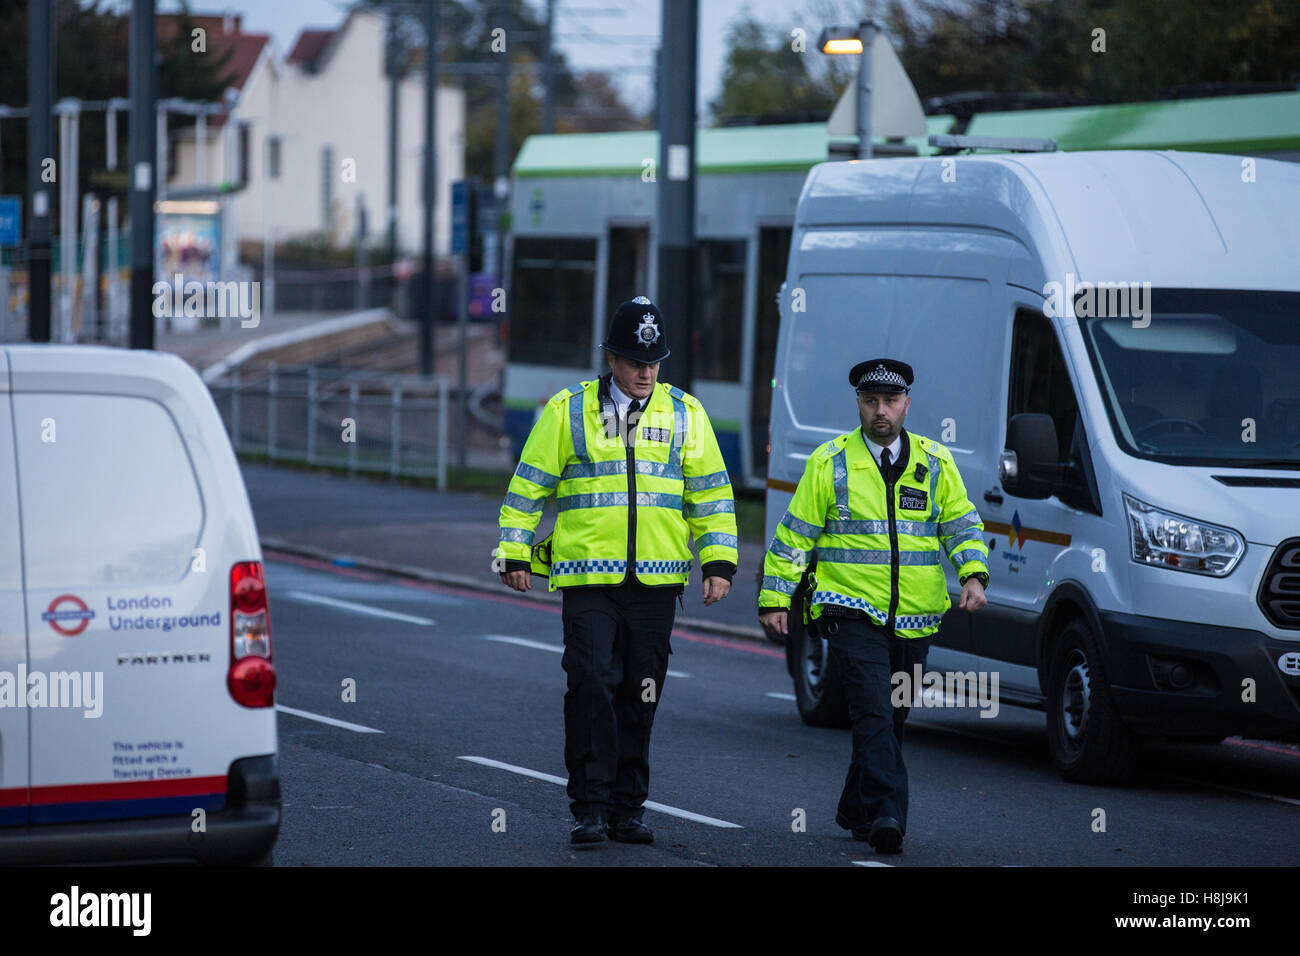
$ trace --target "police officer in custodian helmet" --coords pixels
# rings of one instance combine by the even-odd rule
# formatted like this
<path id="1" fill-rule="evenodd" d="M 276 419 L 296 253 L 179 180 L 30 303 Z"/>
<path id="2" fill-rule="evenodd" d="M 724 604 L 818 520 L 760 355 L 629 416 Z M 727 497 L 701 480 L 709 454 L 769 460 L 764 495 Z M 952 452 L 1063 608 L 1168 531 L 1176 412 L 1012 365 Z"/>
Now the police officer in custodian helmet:
<path id="1" fill-rule="evenodd" d="M 640 296 L 617 307 L 603 345 L 609 367 L 604 375 L 564 388 L 547 402 L 528 438 L 501 509 L 499 557 L 504 559 L 503 582 L 521 592 L 530 588 L 530 569 L 549 572 L 549 587 L 563 594 L 565 753 L 574 843 L 654 842 L 642 817 L 649 784 L 649 743 L 654 714 L 663 690 L 675 613 L 673 605 L 690 577 L 692 537 L 700 560 L 706 606 L 726 596 L 737 566 L 738 544 L 732 488 L 711 424 L 699 399 L 657 379 L 659 364 L 669 353 L 663 319 L 649 299 Z M 553 534 L 539 543 L 534 537 L 546 497 L 557 496 L 558 513 Z"/>

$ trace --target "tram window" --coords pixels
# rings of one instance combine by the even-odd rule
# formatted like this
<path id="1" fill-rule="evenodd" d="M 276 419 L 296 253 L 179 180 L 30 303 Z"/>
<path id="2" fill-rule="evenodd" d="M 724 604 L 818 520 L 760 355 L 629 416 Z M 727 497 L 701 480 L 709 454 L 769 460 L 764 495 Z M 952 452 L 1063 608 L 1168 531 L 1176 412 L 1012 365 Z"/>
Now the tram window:
<path id="1" fill-rule="evenodd" d="M 592 320 L 594 306 L 596 241 L 592 239 L 571 239 L 516 237 L 514 244 L 514 263 L 509 350 L 509 362 L 525 364 L 556 365 L 586 368 L 590 363 Z"/>
<path id="2" fill-rule="evenodd" d="M 699 259 L 698 314 L 696 332 L 696 378 L 721 381 L 740 381 L 741 339 L 742 338 L 746 244 L 745 240 L 702 240 L 698 243 Z"/>
<path id="3" fill-rule="evenodd" d="M 607 292 L 605 312 L 611 316 L 620 303 L 640 295 L 649 295 L 647 270 L 649 230 L 645 227 L 611 227 L 609 231 Z"/>

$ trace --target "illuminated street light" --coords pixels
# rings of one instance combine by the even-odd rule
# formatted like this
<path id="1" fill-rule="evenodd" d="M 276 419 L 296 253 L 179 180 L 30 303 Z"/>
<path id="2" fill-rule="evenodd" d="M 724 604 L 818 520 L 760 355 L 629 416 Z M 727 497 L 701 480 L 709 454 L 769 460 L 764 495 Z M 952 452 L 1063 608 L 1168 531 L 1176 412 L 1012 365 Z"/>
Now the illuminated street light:
<path id="1" fill-rule="evenodd" d="M 881 25 L 876 20 L 864 20 L 855 27 L 835 26 L 824 28 L 819 38 L 819 47 L 824 54 L 831 55 L 855 54 L 859 56 L 857 104 L 858 159 L 872 158 L 871 127 L 871 109 L 872 45 L 875 39 L 882 31 Z"/>

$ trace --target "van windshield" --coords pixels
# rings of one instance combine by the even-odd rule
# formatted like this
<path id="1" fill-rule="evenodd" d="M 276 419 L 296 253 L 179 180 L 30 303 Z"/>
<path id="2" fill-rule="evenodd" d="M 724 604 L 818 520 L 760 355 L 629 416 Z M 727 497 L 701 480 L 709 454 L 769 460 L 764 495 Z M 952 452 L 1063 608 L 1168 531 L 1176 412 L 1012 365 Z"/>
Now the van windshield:
<path id="1" fill-rule="evenodd" d="M 1118 443 L 1131 455 L 1179 464 L 1300 468 L 1300 293 L 1172 289 L 1151 291 L 1148 315 L 1140 319 L 1104 317 L 1078 319 Z"/>

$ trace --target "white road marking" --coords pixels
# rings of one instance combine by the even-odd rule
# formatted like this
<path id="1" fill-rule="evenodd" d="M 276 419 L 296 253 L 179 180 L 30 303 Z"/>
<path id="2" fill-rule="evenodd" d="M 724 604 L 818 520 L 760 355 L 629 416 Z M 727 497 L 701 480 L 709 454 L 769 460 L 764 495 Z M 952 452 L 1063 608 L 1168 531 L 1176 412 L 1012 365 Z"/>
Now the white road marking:
<path id="1" fill-rule="evenodd" d="M 767 692 L 765 696 L 776 699 L 787 701 L 796 701 L 797 697 L 793 694 L 781 692 Z"/>
<path id="2" fill-rule="evenodd" d="M 432 626 L 436 624 L 434 620 L 384 609 L 295 590 L 283 591 L 276 596 L 334 607 L 345 610 L 427 626 Z"/>
<path id="3" fill-rule="evenodd" d="M 856 860 L 851 863 L 856 866 L 871 867 L 886 867 L 893 868 L 894 865 L 879 861 L 870 860 L 866 861 L 858 861 Z"/>
<path id="4" fill-rule="evenodd" d="M 563 653 L 564 647 L 560 645 L 507 635 L 487 634 L 482 639 L 502 643 L 507 643 L 557 653 Z M 665 673 L 672 678 L 691 678 L 690 674 L 675 670 L 669 670 Z"/>
<path id="5" fill-rule="evenodd" d="M 274 707 L 277 711 L 360 733 L 385 733 L 380 730 L 289 707 L 277 703 Z"/>
<path id="6" fill-rule="evenodd" d="M 469 762 L 510 772 L 567 787 L 568 779 L 536 771 L 484 757 L 462 755 L 458 758 Z M 722 828 L 731 828 L 742 829 L 741 825 L 650 801 L 645 801 L 645 808 L 695 822 Z"/>

